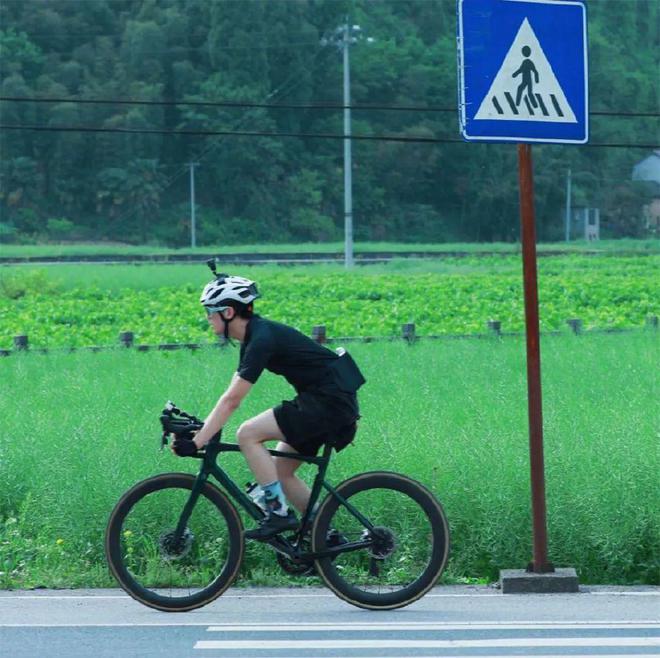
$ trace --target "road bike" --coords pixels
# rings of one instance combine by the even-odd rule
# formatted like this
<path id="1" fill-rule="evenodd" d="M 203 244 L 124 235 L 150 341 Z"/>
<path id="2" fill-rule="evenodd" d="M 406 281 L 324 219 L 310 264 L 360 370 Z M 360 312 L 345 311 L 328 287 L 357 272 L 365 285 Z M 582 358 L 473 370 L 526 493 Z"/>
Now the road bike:
<path id="1" fill-rule="evenodd" d="M 380 471 L 362 473 L 333 486 L 326 479 L 334 444 L 327 442 L 319 457 L 268 450 L 275 457 L 292 458 L 317 466 L 308 506 L 295 532 L 282 533 L 264 543 L 274 549 L 279 565 L 289 574 L 316 573 L 337 596 L 355 606 L 376 610 L 401 608 L 419 599 L 435 585 L 446 564 L 449 551 L 449 527 L 442 507 L 433 494 L 420 483 L 399 473 Z M 246 547 L 239 508 L 257 523 L 266 513 L 219 465 L 220 455 L 240 451 L 238 444 L 222 443 L 220 431 L 196 456 L 202 461 L 198 474 L 164 473 L 137 483 L 122 496 L 111 513 L 106 531 L 105 550 L 111 572 L 125 591 L 137 601 L 162 611 L 183 612 L 205 606 L 226 591 L 238 576 Z M 191 438 L 204 422 L 169 403 L 160 415 L 163 430 L 161 449 L 173 435 Z M 314 514 L 313 509 L 324 489 L 327 493 Z M 221 487 L 209 479 L 212 475 Z"/>

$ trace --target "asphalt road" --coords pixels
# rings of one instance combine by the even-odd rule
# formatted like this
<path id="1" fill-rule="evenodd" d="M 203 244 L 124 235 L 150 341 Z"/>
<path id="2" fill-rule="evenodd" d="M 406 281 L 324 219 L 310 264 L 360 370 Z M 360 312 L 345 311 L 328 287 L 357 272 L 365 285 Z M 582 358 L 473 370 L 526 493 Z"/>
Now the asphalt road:
<path id="1" fill-rule="evenodd" d="M 349 606 L 324 589 L 232 589 L 208 607 L 182 614 L 162 613 L 142 606 L 118 590 L 0 591 L 0 655 L 9 658 L 91 657 L 233 658 L 400 658 L 455 656 L 609 656 L 660 656 L 660 588 L 582 588 L 579 594 L 549 595 L 505 595 L 489 587 L 442 587 L 436 588 L 415 604 L 397 611 L 372 612 Z"/>

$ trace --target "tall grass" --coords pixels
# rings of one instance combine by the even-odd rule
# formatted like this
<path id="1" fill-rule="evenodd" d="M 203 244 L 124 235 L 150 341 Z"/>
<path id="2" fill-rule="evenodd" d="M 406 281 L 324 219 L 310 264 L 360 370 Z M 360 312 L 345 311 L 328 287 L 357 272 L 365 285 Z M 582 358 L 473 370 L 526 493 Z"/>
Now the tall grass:
<path id="1" fill-rule="evenodd" d="M 207 413 L 227 383 L 238 361 L 236 351 L 210 349 L 192 353 L 140 353 L 121 351 L 87 354 L 15 355 L 0 364 L 0 587 L 110 585 L 102 549 L 105 522 L 120 493 L 140 479 L 165 471 L 194 471 L 199 463 L 158 451 L 158 413 L 168 397 L 198 415 Z M 442 502 L 450 522 L 454 542 L 447 578 L 495 578 L 499 568 L 524 566 L 531 557 L 531 534 L 524 341 L 511 338 L 464 341 L 452 340 L 413 344 L 360 344 L 350 348 L 369 379 L 360 396 L 363 418 L 355 445 L 335 457 L 328 476 L 334 483 L 361 471 L 386 469 L 404 472 L 428 485 Z M 657 335 L 649 331 L 632 334 L 549 337 L 542 342 L 546 471 L 550 558 L 556 565 L 574 565 L 584 583 L 659 583 L 660 517 L 657 380 Z M 239 422 L 292 395 L 286 383 L 266 373 L 229 423 L 224 437 L 232 441 Z M 251 545 L 242 574 L 243 582 L 285 583 L 269 548 Z M 250 477 L 240 455 L 230 455 L 224 462 L 239 483 Z"/>

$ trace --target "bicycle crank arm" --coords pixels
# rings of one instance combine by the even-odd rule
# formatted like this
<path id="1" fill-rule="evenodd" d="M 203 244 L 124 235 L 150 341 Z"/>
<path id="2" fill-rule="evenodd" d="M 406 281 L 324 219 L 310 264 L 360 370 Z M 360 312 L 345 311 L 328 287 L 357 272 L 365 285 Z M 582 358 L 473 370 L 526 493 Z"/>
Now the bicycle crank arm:
<path id="1" fill-rule="evenodd" d="M 264 542 L 269 545 L 277 552 L 290 558 L 294 558 L 303 557 L 295 555 L 296 548 L 288 541 L 284 538 L 276 536 L 271 539 Z"/>
<path id="2" fill-rule="evenodd" d="M 352 552 L 366 548 L 367 548 L 373 545 L 373 540 L 366 540 L 364 541 L 348 543 L 319 552 L 302 553 L 300 557 L 303 559 L 320 559 L 328 557 L 334 557 L 342 553 Z"/>

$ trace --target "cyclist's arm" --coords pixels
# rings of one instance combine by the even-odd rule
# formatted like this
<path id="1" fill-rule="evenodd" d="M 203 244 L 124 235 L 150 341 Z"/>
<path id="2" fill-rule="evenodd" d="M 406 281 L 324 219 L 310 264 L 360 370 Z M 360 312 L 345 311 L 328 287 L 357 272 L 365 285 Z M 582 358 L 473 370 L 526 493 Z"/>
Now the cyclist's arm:
<path id="1" fill-rule="evenodd" d="M 205 446 L 216 433 L 224 426 L 231 415 L 239 406 L 252 387 L 252 383 L 242 378 L 236 373 L 235 373 L 229 386 L 219 399 L 214 408 L 205 420 L 204 427 L 194 436 L 194 442 L 199 449 Z"/>

